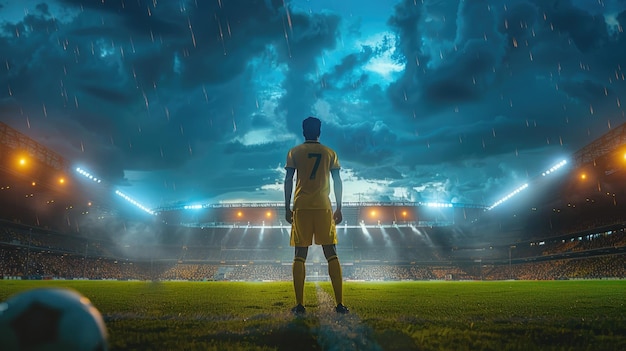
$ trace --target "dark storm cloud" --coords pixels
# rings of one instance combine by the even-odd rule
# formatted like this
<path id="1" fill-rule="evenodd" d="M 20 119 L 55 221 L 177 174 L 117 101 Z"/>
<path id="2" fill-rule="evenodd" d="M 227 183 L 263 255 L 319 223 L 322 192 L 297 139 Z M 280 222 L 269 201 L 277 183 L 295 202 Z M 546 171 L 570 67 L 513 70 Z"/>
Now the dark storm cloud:
<path id="1" fill-rule="evenodd" d="M 302 120 L 311 114 L 311 107 L 315 102 L 320 83 L 307 77 L 315 72 L 318 59 L 324 50 L 333 49 L 336 44 L 340 19 L 337 15 L 325 15 L 315 14 L 310 17 L 304 14 L 292 14 L 293 31 L 288 28 L 286 34 L 289 38 L 287 46 L 280 46 L 280 56 L 288 66 L 289 70 L 281 87 L 287 92 L 281 97 L 278 111 L 286 113 L 287 128 L 294 133 L 300 134 Z"/>
<path id="2" fill-rule="evenodd" d="M 219 143 L 230 139 L 235 131 L 243 132 L 257 125 L 235 115 L 252 106 L 255 92 L 238 89 L 246 84 L 243 75 L 250 60 L 264 53 L 268 45 L 276 46 L 283 60 L 296 70 L 314 70 L 313 62 L 322 49 L 333 47 L 338 18 L 315 15 L 292 14 L 288 23 L 286 10 L 280 1 L 199 2 L 183 5 L 166 2 L 155 7 L 153 2 L 91 2 L 67 0 L 62 6 L 80 8 L 79 14 L 70 23 L 60 23 L 51 18 L 46 6 L 39 6 L 39 13 L 27 16 L 16 26 L 5 24 L 5 33 L 19 31 L 23 35 L 1 39 L 7 43 L 4 57 L 10 69 L 3 77 L 36 127 L 37 115 L 41 127 L 49 128 L 54 118 L 72 118 L 79 122 L 65 125 L 82 128 L 74 135 L 91 136 L 76 142 L 70 141 L 62 151 L 71 156 L 82 155 L 83 150 L 66 150 L 72 146 L 84 144 L 82 159 L 106 160 L 106 165 L 96 168 L 106 176 L 122 174 L 122 169 L 147 170 L 178 167 L 203 151 L 195 149 L 207 140 Z M 50 99 L 50 88 L 60 92 L 61 98 Z M 41 106 L 45 106 L 47 117 L 41 118 Z M 238 100 L 247 100 L 249 105 L 241 104 Z M 285 32 L 290 38 L 285 43 Z"/>
<path id="3" fill-rule="evenodd" d="M 149 34 L 149 30 L 159 36 L 173 37 L 177 37 L 183 28 L 181 23 L 177 21 L 177 17 L 184 15 L 179 2 L 165 2 L 155 7 L 153 1 L 108 1 L 60 0 L 62 6 L 85 9 L 86 12 L 90 12 L 102 16 L 110 15 L 120 21 L 120 25 L 118 28 L 131 36 L 139 35 L 144 36 Z M 93 24 L 100 24 L 94 20 Z M 159 16 L 159 14 L 167 14 L 163 16 Z"/>
<path id="4" fill-rule="evenodd" d="M 361 82 L 365 82 L 367 79 L 367 75 L 360 73 L 354 74 L 354 71 L 359 69 L 371 59 L 374 52 L 373 48 L 366 46 L 364 46 L 361 52 L 349 54 L 342 58 L 339 64 L 335 65 L 331 72 L 324 74 L 322 78 L 323 86 L 323 90 L 332 90 L 352 87 L 353 88 Z"/>
<path id="5" fill-rule="evenodd" d="M 2 14 L 22 9 L 4 6 L 0 19 L 0 106 L 1 119 L 69 158 L 94 167 L 94 172 L 114 183 L 149 191 L 144 198 L 155 197 L 157 204 L 249 192 L 280 183 L 287 149 L 302 141 L 301 120 L 315 114 L 323 120 L 321 141 L 337 150 L 344 169 L 357 179 L 390 188 L 370 196 L 391 199 L 399 186 L 410 199 L 452 199 L 482 202 L 533 175 L 558 155 L 571 153 L 624 119 L 624 74 L 626 3 L 617 1 L 606 2 L 517 0 L 505 1 L 425 1 L 401 0 L 387 6 L 357 1 L 326 4 L 350 13 L 317 8 L 322 3 L 305 1 L 92 1 L 67 0 L 42 2 L 8 19 Z M 269 189 L 257 194 L 267 196 Z"/>
<path id="6" fill-rule="evenodd" d="M 384 165 L 389 164 L 393 159 L 397 151 L 396 148 L 397 136 L 382 120 L 370 122 L 371 121 L 344 125 L 338 130 L 334 130 L 337 126 L 332 126 L 324 127 L 324 137 L 333 140 L 334 146 L 342 156 L 354 164 L 359 165 L 359 169 L 363 169 L 363 172 L 370 171 L 374 171 L 369 166 Z"/>
<path id="7" fill-rule="evenodd" d="M 567 33 L 581 52 L 586 52 L 592 49 L 603 46 L 607 41 L 608 37 L 605 20 L 603 16 L 598 16 L 592 15 L 579 8 L 576 8 L 567 1 L 542 1 L 541 4 L 550 23 L 558 30 Z"/>
<path id="8" fill-rule="evenodd" d="M 399 108 L 410 111 L 416 109 L 415 105 L 428 106 L 437 108 L 453 103 L 461 103 L 478 99 L 484 91 L 490 88 L 493 80 L 493 70 L 501 63 L 505 44 L 504 36 L 497 31 L 497 13 L 489 9 L 485 2 L 463 2 L 457 5 L 460 11 L 440 15 L 443 28 L 438 27 L 434 33 L 430 33 L 420 20 L 424 13 L 424 9 L 415 5 L 412 1 L 406 1 L 396 7 L 395 15 L 388 21 L 401 38 L 397 46 L 407 59 L 407 68 L 402 78 L 390 87 L 390 96 Z"/>

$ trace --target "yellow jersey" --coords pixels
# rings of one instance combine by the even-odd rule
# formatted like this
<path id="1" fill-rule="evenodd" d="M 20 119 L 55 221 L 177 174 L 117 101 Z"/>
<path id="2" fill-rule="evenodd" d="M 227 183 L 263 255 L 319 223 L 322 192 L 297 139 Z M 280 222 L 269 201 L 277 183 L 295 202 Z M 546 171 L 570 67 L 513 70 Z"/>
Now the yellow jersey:
<path id="1" fill-rule="evenodd" d="M 321 144 L 317 141 L 307 140 L 304 143 L 294 147 L 288 152 L 285 168 L 292 168 L 296 170 L 296 182 L 294 196 L 294 210 L 299 209 L 332 209 L 330 199 L 330 170 L 339 169 L 340 165 L 337 155 L 331 148 Z"/>

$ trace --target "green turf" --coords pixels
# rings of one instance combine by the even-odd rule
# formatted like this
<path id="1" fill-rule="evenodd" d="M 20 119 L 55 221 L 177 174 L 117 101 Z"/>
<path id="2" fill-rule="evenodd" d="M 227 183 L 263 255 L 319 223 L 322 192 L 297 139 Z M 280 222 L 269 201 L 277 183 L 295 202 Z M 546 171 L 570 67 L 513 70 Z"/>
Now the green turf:
<path id="1" fill-rule="evenodd" d="M 359 349 L 382 350 L 626 350 L 626 281 L 538 281 L 464 282 L 346 282 L 344 286 L 345 302 L 353 312 L 344 318 L 330 313 L 332 290 L 329 283 L 319 283 L 319 287 L 328 294 L 321 295 L 314 283 L 306 283 L 307 317 L 296 318 L 288 312 L 294 302 L 291 282 L 252 283 L 234 282 L 166 282 L 160 283 L 97 281 L 8 281 L 0 281 L 0 301 L 15 293 L 35 287 L 60 286 L 75 288 L 89 298 L 104 316 L 110 335 L 110 350 L 315 350 L 334 349 L 331 344 L 341 342 Z"/>

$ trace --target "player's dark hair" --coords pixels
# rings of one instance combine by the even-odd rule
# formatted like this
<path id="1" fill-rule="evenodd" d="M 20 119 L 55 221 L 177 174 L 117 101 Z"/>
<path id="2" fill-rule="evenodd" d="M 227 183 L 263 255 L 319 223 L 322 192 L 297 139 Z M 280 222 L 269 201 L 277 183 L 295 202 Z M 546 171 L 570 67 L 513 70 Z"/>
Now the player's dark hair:
<path id="1" fill-rule="evenodd" d="M 313 117 L 309 117 L 304 119 L 302 125 L 303 130 L 303 134 L 306 140 L 316 140 L 320 136 L 321 130 L 321 121 L 317 118 Z"/>

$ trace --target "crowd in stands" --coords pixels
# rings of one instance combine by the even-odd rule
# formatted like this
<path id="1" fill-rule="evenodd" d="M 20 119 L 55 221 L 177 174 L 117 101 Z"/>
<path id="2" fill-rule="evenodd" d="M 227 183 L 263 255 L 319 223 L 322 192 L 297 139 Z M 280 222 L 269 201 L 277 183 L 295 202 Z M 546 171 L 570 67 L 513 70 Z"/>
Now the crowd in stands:
<path id="1" fill-rule="evenodd" d="M 211 233 L 187 238 L 184 246 L 175 243 L 139 246 L 142 251 L 159 253 L 138 258 L 116 248 L 116 243 L 82 237 L 8 223 L 0 223 L 0 276 L 6 279 L 65 279 L 212 280 L 291 280 L 292 247 L 284 246 L 285 232 L 267 233 L 268 243 L 257 239 L 253 244 L 238 246 L 250 233 L 243 230 L 220 233 L 222 240 L 209 239 Z M 533 280 L 626 278 L 626 231 L 623 228 L 599 233 L 565 236 L 539 242 L 516 243 L 501 252 L 501 258 L 508 255 L 508 260 L 451 260 L 444 250 L 437 250 L 431 246 L 401 247 L 402 237 L 395 244 L 379 238 L 385 235 L 402 235 L 373 230 L 369 233 L 375 241 L 385 243 L 384 247 L 357 247 L 339 246 L 340 258 L 344 264 L 344 278 L 354 280 L 482 280 L 527 279 Z M 312 279 L 327 279 L 327 268 L 324 258 L 314 253 L 307 263 L 307 275 Z M 364 246 L 368 239 L 361 237 L 355 239 L 360 246 Z M 195 242 L 204 242 L 206 247 L 187 246 Z M 569 256 L 574 253 L 595 253 L 588 256 Z"/>

